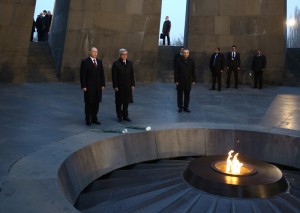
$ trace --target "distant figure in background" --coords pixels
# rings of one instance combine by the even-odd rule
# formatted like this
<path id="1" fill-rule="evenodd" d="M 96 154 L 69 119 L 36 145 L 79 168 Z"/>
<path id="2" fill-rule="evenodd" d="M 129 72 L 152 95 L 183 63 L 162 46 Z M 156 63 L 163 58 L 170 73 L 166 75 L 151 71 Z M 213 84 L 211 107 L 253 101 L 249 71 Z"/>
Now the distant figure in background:
<path id="1" fill-rule="evenodd" d="M 177 98 L 178 112 L 181 113 L 182 109 L 186 112 L 190 113 L 191 111 L 189 110 L 190 94 L 192 84 L 195 84 L 196 80 L 195 64 L 194 60 L 189 57 L 189 50 L 184 48 L 182 57 L 178 60 L 177 60 L 175 68 L 174 77 L 174 83 L 176 84 L 177 92 Z"/>
<path id="2" fill-rule="evenodd" d="M 49 30 L 50 29 L 52 21 L 52 15 L 50 11 L 48 11 L 47 14 L 49 18 L 49 24 L 48 22 L 49 26 Z"/>
<path id="3" fill-rule="evenodd" d="M 168 47 L 170 44 L 170 35 L 171 25 L 171 21 L 169 20 L 169 16 L 166 16 L 165 19 L 163 26 L 162 32 L 164 36 L 163 41 L 163 45 L 165 45 L 165 37 L 167 37 Z"/>
<path id="4" fill-rule="evenodd" d="M 37 16 L 36 21 L 36 27 L 38 36 L 38 40 L 39 42 L 43 41 L 44 37 L 43 24 L 43 13 L 41 13 Z"/>
<path id="5" fill-rule="evenodd" d="M 30 41 L 32 42 L 33 41 L 33 37 L 35 30 L 35 22 L 33 18 L 33 21 L 31 33 Z"/>
<path id="6" fill-rule="evenodd" d="M 127 60 L 128 55 L 128 51 L 125 49 L 120 49 L 119 52 L 119 59 L 113 63 L 112 68 L 112 79 L 113 87 L 115 91 L 115 98 L 116 112 L 118 120 L 119 123 L 123 120 L 130 122 L 131 120 L 128 115 L 128 109 L 129 103 L 133 103 L 133 96 L 132 92 L 135 88 L 135 77 L 133 69 L 133 65 L 131 61 Z"/>
<path id="7" fill-rule="evenodd" d="M 236 47 L 234 44 L 232 47 L 232 51 L 227 54 L 226 62 L 227 66 L 227 88 L 231 87 L 230 86 L 231 76 L 232 72 L 234 73 L 235 83 L 235 89 L 238 89 L 238 72 L 240 69 L 241 60 L 240 59 L 240 55 L 237 51 L 236 53 Z"/>
<path id="8" fill-rule="evenodd" d="M 262 89 L 263 83 L 263 72 L 266 66 L 266 56 L 262 54 L 261 48 L 256 50 L 256 54 L 253 58 L 252 62 L 251 69 L 254 73 L 254 87 L 252 88 L 257 88 L 257 84 L 259 87 L 259 89 Z"/>
<path id="9" fill-rule="evenodd" d="M 85 117 L 86 125 L 90 126 L 92 123 L 97 124 L 101 124 L 97 117 L 99 109 L 99 104 L 102 99 L 102 91 L 105 87 L 105 79 L 103 65 L 101 60 L 97 59 L 98 51 L 96 47 L 92 47 L 89 52 L 89 57 L 85 59 L 81 62 L 80 72 L 80 76 L 81 88 L 84 92 L 85 112 Z"/>
<path id="10" fill-rule="evenodd" d="M 175 71 L 175 67 L 178 59 L 180 59 L 182 57 L 184 48 L 185 47 L 181 46 L 179 52 L 175 53 L 173 59 L 173 68 Z"/>
<path id="11" fill-rule="evenodd" d="M 44 41 L 48 41 L 49 32 L 50 28 L 50 17 L 45 9 L 44 11 L 43 9 L 43 14 L 44 18 L 43 23 L 44 39 Z"/>
<path id="12" fill-rule="evenodd" d="M 225 64 L 225 59 L 224 55 L 220 52 L 220 48 L 216 48 L 215 51 L 215 53 L 211 55 L 209 66 L 212 74 L 212 85 L 211 90 L 215 90 L 215 85 L 217 80 L 218 86 L 218 91 L 221 91 L 221 87 L 222 83 L 221 78 L 221 74 L 223 71 Z"/>

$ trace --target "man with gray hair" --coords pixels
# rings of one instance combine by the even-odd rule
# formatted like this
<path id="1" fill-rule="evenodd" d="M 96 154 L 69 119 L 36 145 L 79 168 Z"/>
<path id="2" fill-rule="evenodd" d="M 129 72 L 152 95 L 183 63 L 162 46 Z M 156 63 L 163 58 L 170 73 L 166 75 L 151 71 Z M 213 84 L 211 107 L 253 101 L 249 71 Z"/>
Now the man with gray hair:
<path id="1" fill-rule="evenodd" d="M 133 103 L 133 98 L 132 91 L 134 90 L 135 86 L 135 78 L 133 69 L 133 65 L 131 61 L 127 60 L 128 55 L 128 51 L 127 50 L 123 48 L 119 50 L 119 59 L 113 63 L 112 68 L 112 79 L 113 87 L 115 91 L 115 96 L 116 112 L 118 120 L 119 123 L 123 120 L 130 122 L 131 120 L 128 115 L 128 107 L 129 103 Z"/>
<path id="2" fill-rule="evenodd" d="M 194 60 L 189 57 L 189 51 L 188 49 L 184 49 L 182 53 L 182 57 L 176 61 L 174 75 L 174 83 L 176 84 L 177 94 L 177 98 L 178 112 L 181 113 L 182 109 L 186 112 L 190 113 L 189 107 L 190 97 L 190 92 L 193 84 L 195 84 L 196 80 L 195 64 Z"/>

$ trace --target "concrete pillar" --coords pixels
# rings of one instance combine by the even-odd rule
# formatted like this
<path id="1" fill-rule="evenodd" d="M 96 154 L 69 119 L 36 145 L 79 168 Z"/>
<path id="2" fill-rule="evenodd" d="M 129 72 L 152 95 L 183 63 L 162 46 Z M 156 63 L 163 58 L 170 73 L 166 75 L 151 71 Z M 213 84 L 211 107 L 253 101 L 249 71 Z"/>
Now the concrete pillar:
<path id="1" fill-rule="evenodd" d="M 21 83 L 26 81 L 26 69 L 30 38 L 32 28 L 34 8 L 35 8 L 35 0 L 11 0 L 9 1 L 1 1 L 0 4 L 0 82 L 4 82 Z"/>
<path id="2" fill-rule="evenodd" d="M 249 78 L 249 73 L 251 66 L 252 57 L 256 48 L 261 48 L 264 53 L 267 57 L 267 68 L 265 72 L 264 77 L 266 83 L 280 85 L 283 81 L 283 75 L 286 45 L 285 44 L 285 36 L 286 2 L 277 0 L 190 0 L 190 5 L 189 12 L 190 18 L 189 23 L 188 44 L 193 56 L 197 62 L 197 73 L 199 81 L 209 82 L 210 77 L 210 73 L 208 65 L 210 55 L 211 55 L 216 47 L 220 47 L 222 52 L 226 53 L 230 51 L 232 45 L 236 45 L 238 50 L 241 54 L 242 65 L 240 75 L 239 75 L 241 83 L 252 83 L 253 79 Z M 224 72 L 223 79 L 226 79 L 227 72 Z"/>
<path id="3" fill-rule="evenodd" d="M 155 69 L 157 57 L 157 51 L 158 47 L 157 43 L 159 32 L 159 27 L 161 7 L 161 1 L 153 0 L 94 0 L 79 0 L 77 1 L 70 1 L 70 5 L 62 63 L 61 70 L 61 76 L 63 81 L 78 81 L 79 77 L 79 73 L 80 61 L 84 58 L 88 56 L 88 51 L 91 46 L 96 46 L 99 52 L 99 56 L 103 61 L 107 81 L 111 79 L 111 67 L 113 62 L 118 59 L 118 50 L 125 47 L 129 53 L 128 59 L 134 62 L 137 81 L 147 81 L 151 82 L 155 81 Z"/>

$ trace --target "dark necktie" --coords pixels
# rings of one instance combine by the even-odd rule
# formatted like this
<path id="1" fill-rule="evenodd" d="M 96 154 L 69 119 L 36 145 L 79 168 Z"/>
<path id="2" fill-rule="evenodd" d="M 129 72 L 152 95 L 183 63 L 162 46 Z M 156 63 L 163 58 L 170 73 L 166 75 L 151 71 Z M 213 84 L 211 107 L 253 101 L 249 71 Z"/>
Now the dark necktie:
<path id="1" fill-rule="evenodd" d="M 93 59 L 93 64 L 96 69 L 97 65 L 97 64 L 95 59 Z"/>

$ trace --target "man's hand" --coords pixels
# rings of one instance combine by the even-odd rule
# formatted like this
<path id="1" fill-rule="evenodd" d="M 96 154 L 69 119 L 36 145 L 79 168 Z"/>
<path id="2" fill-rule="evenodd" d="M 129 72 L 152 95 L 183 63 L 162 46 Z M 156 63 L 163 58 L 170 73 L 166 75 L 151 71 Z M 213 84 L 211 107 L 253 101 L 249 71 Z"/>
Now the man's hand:
<path id="1" fill-rule="evenodd" d="M 136 88 L 133 86 L 131 86 L 131 89 L 134 90 Z"/>
<path id="2" fill-rule="evenodd" d="M 85 93 L 87 90 L 86 86 L 85 88 L 82 88 L 82 89 Z"/>
<path id="3" fill-rule="evenodd" d="M 179 82 L 176 82 L 176 85 L 179 85 Z"/>
<path id="4" fill-rule="evenodd" d="M 101 87 L 103 91 L 105 88 L 104 86 Z"/>
<path id="5" fill-rule="evenodd" d="M 117 89 L 119 88 L 117 87 L 113 89 L 116 91 L 116 92 L 120 90 Z"/>

